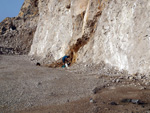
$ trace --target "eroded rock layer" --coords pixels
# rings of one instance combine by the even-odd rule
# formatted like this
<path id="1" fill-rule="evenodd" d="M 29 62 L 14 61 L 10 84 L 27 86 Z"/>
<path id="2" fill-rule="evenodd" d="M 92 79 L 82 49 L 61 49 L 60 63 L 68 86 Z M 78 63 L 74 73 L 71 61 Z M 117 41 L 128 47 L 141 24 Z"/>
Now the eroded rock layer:
<path id="1" fill-rule="evenodd" d="M 25 1 L 22 7 L 18 16 L 13 18 L 7 18 L 3 20 L 0 24 L 0 54 L 26 54 L 29 52 L 32 42 L 34 34 L 36 30 L 38 18 L 38 0 L 25 0 Z"/>

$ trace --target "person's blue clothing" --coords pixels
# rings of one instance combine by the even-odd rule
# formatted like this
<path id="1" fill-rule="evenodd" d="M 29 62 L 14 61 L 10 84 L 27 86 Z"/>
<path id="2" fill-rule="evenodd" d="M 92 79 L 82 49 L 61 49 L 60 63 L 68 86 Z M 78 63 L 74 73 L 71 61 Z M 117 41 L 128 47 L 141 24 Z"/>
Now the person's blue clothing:
<path id="1" fill-rule="evenodd" d="M 65 55 L 62 59 L 63 63 L 65 63 L 66 59 L 67 58 L 69 57 Z"/>

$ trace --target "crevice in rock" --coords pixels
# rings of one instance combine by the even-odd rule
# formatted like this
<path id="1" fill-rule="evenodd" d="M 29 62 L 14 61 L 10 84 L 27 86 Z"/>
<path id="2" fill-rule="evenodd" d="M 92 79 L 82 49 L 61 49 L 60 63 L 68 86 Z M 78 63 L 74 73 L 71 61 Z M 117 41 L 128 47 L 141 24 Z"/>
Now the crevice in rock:
<path id="1" fill-rule="evenodd" d="M 81 47 L 82 49 L 89 41 L 93 36 L 95 32 L 95 30 L 97 26 L 98 19 L 101 15 L 102 13 L 102 9 L 104 8 L 99 8 L 103 5 L 101 5 L 101 1 L 100 4 L 98 8 L 99 9 L 95 15 L 94 16 L 92 20 L 90 20 L 86 21 L 86 30 L 88 31 L 84 31 L 82 37 L 77 39 L 76 41 L 77 42 L 71 45 L 69 50 L 68 51 L 67 55 L 71 56 L 70 57 L 69 61 L 70 65 L 70 66 L 75 63 L 78 55 L 77 54 Z M 47 64 L 43 66 L 53 67 L 52 68 L 60 67 L 64 64 L 63 63 L 61 59 L 63 58 L 61 58 L 55 62 L 51 63 L 53 64 Z M 82 20 L 84 20 L 86 13 L 87 13 L 89 12 L 84 12 L 81 14 Z"/>

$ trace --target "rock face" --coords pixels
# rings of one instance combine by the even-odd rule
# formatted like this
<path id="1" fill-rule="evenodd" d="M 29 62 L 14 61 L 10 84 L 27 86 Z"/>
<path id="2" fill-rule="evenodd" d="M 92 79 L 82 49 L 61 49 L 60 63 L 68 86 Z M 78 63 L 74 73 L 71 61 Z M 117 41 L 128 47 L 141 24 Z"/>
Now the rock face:
<path id="1" fill-rule="evenodd" d="M 6 18 L 0 25 L 0 49 L 9 51 L 9 50 L 17 52 L 21 54 L 29 52 L 29 56 L 30 55 L 37 58 L 41 61 L 45 61 L 51 63 L 56 61 L 58 65 L 59 60 L 66 54 L 71 55 L 71 63 L 83 64 L 96 64 L 94 65 L 102 64 L 109 67 L 113 67 L 114 69 L 119 71 L 123 70 L 127 71 L 131 74 L 141 73 L 144 74 L 149 74 L 150 64 L 150 34 L 149 36 L 150 28 L 150 1 L 148 0 L 131 0 L 133 1 L 125 0 L 82 0 L 25 0 L 18 17 L 12 18 Z"/>
<path id="2" fill-rule="evenodd" d="M 90 64 L 88 63 L 98 64 L 102 62 L 118 70 L 127 70 L 130 74 L 141 73 L 148 73 L 150 68 L 150 34 L 149 36 L 150 28 L 150 18 L 149 20 L 150 12 L 150 0 L 144 0 L 143 1 L 137 0 L 131 0 L 133 1 L 125 0 L 94 0 L 96 1 L 90 0 L 44 0 L 46 1 L 40 0 L 39 5 L 39 9 L 40 15 L 37 29 L 34 38 L 32 46 L 29 55 L 35 56 L 41 59 L 47 58 L 51 62 L 56 61 L 62 57 L 66 54 L 72 55 L 72 59 L 77 63 L 83 63 Z"/>
<path id="3" fill-rule="evenodd" d="M 39 3 L 39 11 L 40 13 L 38 25 L 34 38 L 34 39 L 30 53 L 30 55 L 33 55 L 42 58 L 50 57 L 51 61 L 56 60 L 62 57 L 65 53 L 69 47 L 69 43 L 72 37 L 72 17 L 71 8 L 67 8 L 68 4 L 71 7 L 70 1 L 68 0 L 58 1 L 60 0 L 41 0 Z"/>
<path id="4" fill-rule="evenodd" d="M 0 54 L 26 54 L 29 52 L 32 42 L 34 33 L 35 33 L 37 25 L 38 17 L 38 0 L 25 0 L 25 1 L 18 16 L 13 18 L 7 18 L 3 20 L 0 24 Z"/>

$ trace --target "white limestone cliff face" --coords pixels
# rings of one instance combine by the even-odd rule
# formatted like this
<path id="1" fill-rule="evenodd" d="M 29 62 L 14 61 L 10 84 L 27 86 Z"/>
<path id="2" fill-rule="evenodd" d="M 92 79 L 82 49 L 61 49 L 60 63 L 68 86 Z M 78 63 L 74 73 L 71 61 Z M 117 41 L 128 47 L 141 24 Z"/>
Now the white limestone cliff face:
<path id="1" fill-rule="evenodd" d="M 31 49 L 30 54 L 31 55 L 40 56 L 38 57 L 44 58 L 50 56 L 50 58 L 57 60 L 58 59 L 64 55 L 66 50 L 68 46 L 68 44 L 72 36 L 72 23 L 71 10 L 65 7 L 71 3 L 67 0 L 64 0 L 60 2 L 57 0 L 51 0 L 43 1 L 41 0 L 39 4 L 40 10 L 40 16 L 38 24 L 38 27 L 36 31 Z"/>
<path id="2" fill-rule="evenodd" d="M 41 59 L 48 58 L 50 62 L 60 59 L 64 55 L 69 52 L 71 47 L 80 45 L 77 51 L 73 51 L 77 56 L 76 63 L 88 63 L 98 64 L 102 62 L 111 66 L 119 70 L 127 70 L 130 74 L 141 73 L 148 73 L 150 69 L 150 17 L 150 1 L 148 0 L 111 0 L 62 0 L 45 0 L 43 3 L 43 0 L 39 0 L 39 7 L 40 17 L 38 22 L 38 26 L 36 31 L 29 55 L 35 56 Z M 79 44 L 79 40 L 76 39 L 81 39 L 81 45 Z"/>

